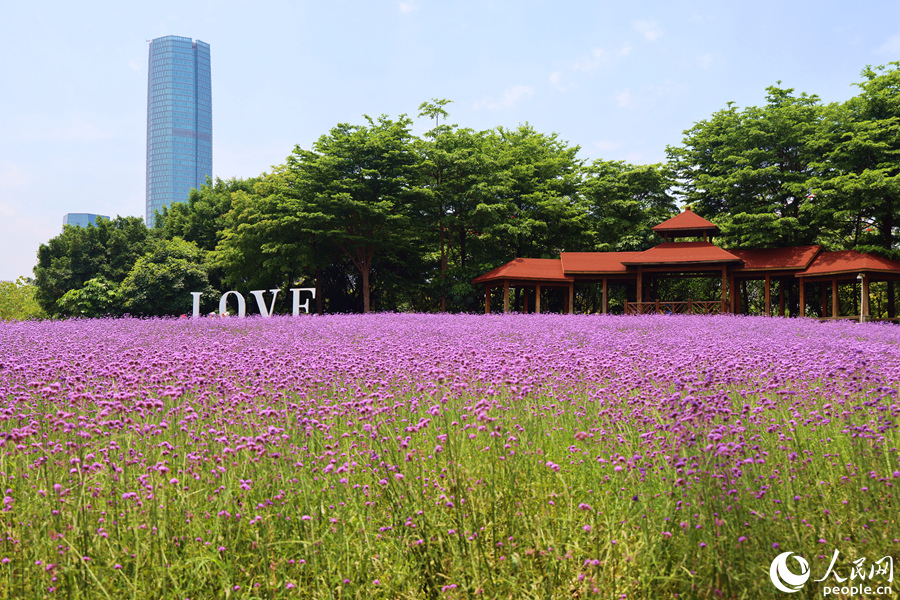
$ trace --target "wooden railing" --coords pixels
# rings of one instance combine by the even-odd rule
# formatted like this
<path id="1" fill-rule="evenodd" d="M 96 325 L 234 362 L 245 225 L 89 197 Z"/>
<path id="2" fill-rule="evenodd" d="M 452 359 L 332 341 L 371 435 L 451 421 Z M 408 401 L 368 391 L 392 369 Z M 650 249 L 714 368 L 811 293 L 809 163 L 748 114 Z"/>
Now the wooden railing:
<path id="1" fill-rule="evenodd" d="M 688 301 L 674 302 L 662 301 L 658 300 L 650 302 L 625 302 L 625 314 L 629 315 L 642 314 L 718 314 L 727 312 L 724 301 L 696 301 L 688 299 Z"/>

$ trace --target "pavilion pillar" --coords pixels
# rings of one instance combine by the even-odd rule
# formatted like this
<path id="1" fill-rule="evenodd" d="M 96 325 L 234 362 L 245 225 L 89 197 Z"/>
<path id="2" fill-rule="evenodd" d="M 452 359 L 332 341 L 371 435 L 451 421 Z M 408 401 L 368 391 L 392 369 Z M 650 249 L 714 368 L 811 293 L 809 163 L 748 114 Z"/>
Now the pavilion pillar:
<path id="1" fill-rule="evenodd" d="M 862 281 L 861 313 L 862 319 L 864 322 L 870 318 L 869 297 L 869 277 L 864 274 Z"/>
<path id="2" fill-rule="evenodd" d="M 727 267 L 723 265 L 722 268 L 721 296 L 722 312 L 727 312 L 728 300 L 728 287 L 727 289 L 728 280 Z"/>
<path id="3" fill-rule="evenodd" d="M 504 302 L 503 309 L 504 314 L 509 312 L 510 289 L 509 280 L 504 280 L 503 304 Z"/>
<path id="4" fill-rule="evenodd" d="M 805 283 L 804 278 L 800 277 L 799 280 L 799 307 L 798 316 L 801 317 L 805 316 L 806 308 L 805 287 Z"/>
<path id="5" fill-rule="evenodd" d="M 608 279 L 604 277 L 602 280 L 602 313 L 607 315 L 608 311 Z"/>
<path id="6" fill-rule="evenodd" d="M 887 283 L 887 304 L 888 312 L 887 316 L 892 319 L 896 317 L 895 301 L 896 303 L 895 288 L 894 281 L 890 279 Z"/>
<path id="7" fill-rule="evenodd" d="M 489 314 L 491 309 L 490 304 L 490 285 L 485 283 L 485 314 Z"/>
<path id="8" fill-rule="evenodd" d="M 784 316 L 785 297 L 784 290 L 784 279 L 779 279 L 779 316 L 782 317 Z"/>
<path id="9" fill-rule="evenodd" d="M 771 316 L 771 279 L 769 274 L 766 274 L 765 279 L 765 316 Z"/>
<path id="10" fill-rule="evenodd" d="M 569 283 L 568 290 L 568 314 L 574 314 L 574 281 Z"/>
<path id="11" fill-rule="evenodd" d="M 833 278 L 831 282 L 832 296 L 832 317 L 836 319 L 840 315 L 839 306 L 839 302 L 838 285 L 837 278 Z"/>
<path id="12" fill-rule="evenodd" d="M 529 303 L 529 299 L 530 295 L 529 290 L 526 286 L 523 290 L 524 300 L 523 298 L 524 307 L 523 311 L 526 315 L 528 313 L 530 308 Z"/>
<path id="13" fill-rule="evenodd" d="M 541 285 L 536 283 L 535 304 L 535 313 L 538 314 L 541 312 Z"/>
<path id="14" fill-rule="evenodd" d="M 640 304 L 643 300 L 642 291 L 643 274 L 641 265 L 638 268 L 636 283 L 636 302 Z M 640 307 L 638 307 L 638 314 L 642 313 Z"/>

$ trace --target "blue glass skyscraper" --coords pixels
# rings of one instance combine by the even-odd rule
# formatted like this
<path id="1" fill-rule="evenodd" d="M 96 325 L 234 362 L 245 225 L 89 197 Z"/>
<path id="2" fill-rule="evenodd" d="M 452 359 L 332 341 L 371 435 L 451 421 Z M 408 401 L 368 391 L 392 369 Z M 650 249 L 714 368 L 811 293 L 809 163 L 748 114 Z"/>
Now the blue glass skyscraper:
<path id="1" fill-rule="evenodd" d="M 146 189 L 146 222 L 149 228 L 154 225 L 154 212 L 174 203 L 187 201 L 191 188 L 199 188 L 212 174 L 212 127 L 210 49 L 209 44 L 178 36 L 166 36 L 152 40 L 149 48 Z"/>

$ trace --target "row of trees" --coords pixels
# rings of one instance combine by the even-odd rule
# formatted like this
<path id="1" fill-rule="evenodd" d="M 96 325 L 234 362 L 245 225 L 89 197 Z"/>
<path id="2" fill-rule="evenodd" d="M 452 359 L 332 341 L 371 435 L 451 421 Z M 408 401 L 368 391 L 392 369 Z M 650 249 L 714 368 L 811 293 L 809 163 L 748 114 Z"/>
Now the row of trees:
<path id="1" fill-rule="evenodd" d="M 219 291 L 315 286 L 318 312 L 386 310 L 480 310 L 481 293 L 470 284 L 473 278 L 516 257 L 556 257 L 560 251 L 642 250 L 658 243 L 649 228 L 676 213 L 679 200 L 721 226 L 725 247 L 765 247 L 818 243 L 830 248 L 856 248 L 897 256 L 896 216 L 900 199 L 900 63 L 864 71 L 859 94 L 845 103 L 824 105 L 818 98 L 776 87 L 769 88 L 765 106 L 739 109 L 732 104 L 686 131 L 682 145 L 668 148 L 668 163 L 644 166 L 601 160 L 588 163 L 578 158 L 578 148 L 526 126 L 478 131 L 447 124 L 446 99 L 421 104 L 419 118 L 435 119 L 435 126 L 421 138 L 412 135 L 410 117 L 366 119 L 363 125 L 339 124 L 307 150 L 297 146 L 283 164 L 256 178 L 212 182 L 191 193 L 188 202 L 165 209 L 151 232 L 137 219 L 118 219 L 84 229 L 70 228 L 40 248 L 36 274 L 37 299 L 48 314 L 171 314 L 189 311 L 191 291 L 206 291 L 204 311 L 212 308 Z"/>

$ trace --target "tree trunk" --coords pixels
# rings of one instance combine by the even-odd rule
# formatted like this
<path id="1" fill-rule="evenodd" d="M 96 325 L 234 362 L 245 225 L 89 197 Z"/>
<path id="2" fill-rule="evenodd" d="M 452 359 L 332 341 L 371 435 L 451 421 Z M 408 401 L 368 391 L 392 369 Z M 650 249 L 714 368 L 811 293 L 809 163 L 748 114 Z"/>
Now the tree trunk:
<path id="1" fill-rule="evenodd" d="M 742 301 L 741 310 L 741 314 L 749 314 L 750 312 L 749 296 L 748 291 L 748 281 L 740 281 L 740 292 Z"/>
<path id="2" fill-rule="evenodd" d="M 364 247 L 356 249 L 357 257 L 357 265 L 361 273 L 362 285 L 363 307 L 363 313 L 369 313 L 371 309 L 370 302 L 370 276 L 372 259 L 374 254 L 374 248 L 368 247 Z"/>
<path id="3" fill-rule="evenodd" d="M 369 280 L 370 276 L 370 270 L 367 265 L 361 269 L 362 286 L 363 306 L 363 313 L 370 313 L 370 284 Z"/>
<path id="4" fill-rule="evenodd" d="M 440 312 L 447 312 L 446 289 L 446 274 L 448 267 L 447 252 L 445 238 L 445 233 L 443 224 L 439 224 L 440 234 L 441 273 L 440 309 Z"/>

